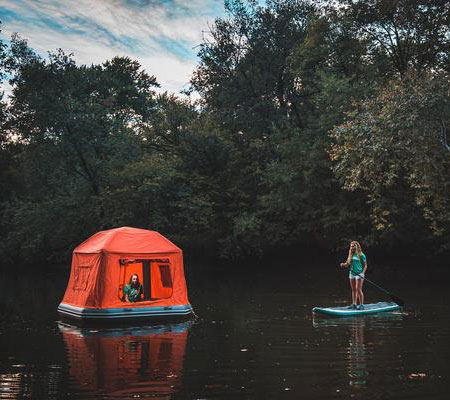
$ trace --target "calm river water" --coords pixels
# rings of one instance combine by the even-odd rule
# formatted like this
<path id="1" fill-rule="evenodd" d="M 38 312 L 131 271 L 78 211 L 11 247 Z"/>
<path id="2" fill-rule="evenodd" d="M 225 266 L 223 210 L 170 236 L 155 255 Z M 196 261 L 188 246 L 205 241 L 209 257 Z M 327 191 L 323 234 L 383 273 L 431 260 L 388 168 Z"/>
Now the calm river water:
<path id="1" fill-rule="evenodd" d="M 312 319 L 311 308 L 316 305 L 344 305 L 348 303 L 349 293 L 346 275 L 333 266 L 315 265 L 315 271 L 305 272 L 305 265 L 282 264 L 269 267 L 262 265 L 249 268 L 232 267 L 219 271 L 187 264 L 187 275 L 190 299 L 198 316 L 195 321 L 174 324 L 101 329 L 80 328 L 59 322 L 56 308 L 64 293 L 69 271 L 49 272 L 45 274 L 0 275 L 0 399 L 304 399 L 447 399 L 450 392 L 450 275 L 438 271 L 432 274 L 417 270 L 412 273 L 407 267 L 373 267 L 368 277 L 407 302 L 402 312 L 352 319 Z M 388 300 L 384 294 L 366 283 L 365 290 L 367 303 Z"/>

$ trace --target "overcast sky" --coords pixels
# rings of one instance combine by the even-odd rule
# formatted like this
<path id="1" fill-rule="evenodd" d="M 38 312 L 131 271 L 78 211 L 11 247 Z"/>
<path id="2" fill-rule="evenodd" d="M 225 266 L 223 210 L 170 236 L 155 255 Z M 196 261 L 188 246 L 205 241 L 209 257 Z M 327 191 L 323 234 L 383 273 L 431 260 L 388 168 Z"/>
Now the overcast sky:
<path id="1" fill-rule="evenodd" d="M 202 30 L 207 31 L 208 25 L 213 23 L 215 18 L 224 15 L 223 0 L 0 0 L 1 39 L 7 41 L 13 32 L 17 32 L 24 38 L 28 40 L 29 46 L 45 57 L 47 51 L 61 48 L 67 53 L 72 52 L 78 64 L 100 63 L 117 55 L 126 55 L 139 61 L 146 71 L 156 77 L 161 86 L 161 91 L 178 92 L 186 87 L 197 61 L 198 46 L 202 41 Z"/>

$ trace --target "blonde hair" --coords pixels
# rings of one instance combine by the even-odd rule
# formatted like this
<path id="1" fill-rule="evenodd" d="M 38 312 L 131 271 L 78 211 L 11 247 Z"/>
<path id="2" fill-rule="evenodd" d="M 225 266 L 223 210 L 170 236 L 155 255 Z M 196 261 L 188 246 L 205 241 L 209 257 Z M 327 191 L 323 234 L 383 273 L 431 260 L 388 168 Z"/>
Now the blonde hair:
<path id="1" fill-rule="evenodd" d="M 346 262 L 349 267 L 351 265 L 353 253 L 352 252 L 352 245 L 354 244 L 356 249 L 355 251 L 361 263 L 361 257 L 362 251 L 361 246 L 358 241 L 352 241 L 350 244 L 348 253 L 347 262 Z"/>

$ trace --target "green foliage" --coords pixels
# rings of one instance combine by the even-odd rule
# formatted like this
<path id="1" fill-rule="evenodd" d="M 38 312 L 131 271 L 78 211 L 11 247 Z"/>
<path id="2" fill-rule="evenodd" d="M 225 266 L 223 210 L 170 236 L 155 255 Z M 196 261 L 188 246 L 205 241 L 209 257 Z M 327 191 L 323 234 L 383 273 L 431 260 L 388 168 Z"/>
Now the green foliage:
<path id="1" fill-rule="evenodd" d="M 41 59 L 18 36 L 14 36 L 5 64 L 12 76 L 13 94 L 4 128 L 21 149 L 15 153 L 7 152 L 14 160 L 14 166 L 18 171 L 18 182 L 5 203 L 3 209 L 9 244 L 19 246 L 23 257 L 34 252 L 60 252 L 61 242 L 53 243 L 52 235 L 61 232 L 62 243 L 69 246 L 84 236 L 117 221 L 117 217 L 110 220 L 106 218 L 109 194 L 123 185 L 119 178 L 119 173 L 127 163 L 143 154 L 139 134 L 142 125 L 148 122 L 155 107 L 152 88 L 156 85 L 156 80 L 140 70 L 140 64 L 127 58 L 115 58 L 100 65 L 78 67 L 72 59 L 60 50 L 56 53 L 50 53 L 48 61 Z"/>
<path id="2" fill-rule="evenodd" d="M 347 121 L 334 129 L 335 144 L 331 147 L 331 156 L 335 162 L 334 171 L 341 180 L 345 188 L 350 190 L 361 189 L 366 192 L 371 206 L 375 228 L 380 231 L 398 229 L 405 224 L 405 220 L 398 217 L 405 214 L 406 209 L 420 208 L 435 235 L 447 237 L 450 232 L 450 204 L 448 198 L 450 187 L 450 148 L 448 144 L 448 131 L 450 124 L 450 88 L 448 75 L 427 74 L 389 82 L 377 95 L 360 103 L 354 111 L 348 113 Z M 410 195 L 416 204 L 408 203 Z M 417 216 L 417 211 L 411 215 Z"/>
<path id="3" fill-rule="evenodd" d="M 391 69 L 402 76 L 412 70 L 420 72 L 439 66 L 448 70 L 449 60 L 450 39 L 448 33 L 450 26 L 450 5 L 447 1 L 433 0 L 338 0 L 339 6 L 336 11 L 342 20 L 349 21 L 358 38 L 366 41 L 369 45 L 369 52 L 374 59 L 382 56 L 387 57 L 391 65 Z"/>
<path id="4" fill-rule="evenodd" d="M 204 110 L 212 114 L 233 144 L 233 151 L 230 166 L 232 177 L 227 188 L 235 206 L 229 209 L 222 250 L 231 255 L 237 252 L 261 254 L 269 248 L 302 243 L 319 243 L 326 246 L 342 237 L 366 234 L 370 227 L 364 220 L 364 213 L 367 209 L 362 196 L 350 197 L 342 191 L 332 175 L 327 149 L 329 141 L 328 131 L 342 121 L 344 111 L 349 108 L 352 98 L 359 98 L 369 91 L 363 77 L 368 70 L 362 62 L 365 51 L 364 44 L 360 44 L 335 20 L 321 16 L 309 3 L 295 1 L 270 2 L 263 8 L 235 1 L 229 8 L 229 17 L 216 22 L 212 35 L 213 41 L 205 43 L 199 54 L 201 62 L 193 77 L 193 86 L 201 93 Z"/>
<path id="5" fill-rule="evenodd" d="M 157 79 L 143 70 L 137 61 L 118 56 L 99 65 L 77 65 L 71 56 L 59 50 L 42 59 L 16 33 L 8 46 L 0 40 L 0 81 L 8 78 L 13 91 L 10 99 L 0 99 L 0 254 L 27 262 L 37 259 L 55 262 L 66 260 L 74 246 L 98 230 L 124 225 L 160 230 L 185 248 L 229 258 L 244 256 L 262 256 L 269 251 L 301 245 L 334 249 L 353 239 L 390 248 L 427 241 L 444 244 L 449 239 L 449 99 L 448 52 L 450 8 L 446 2 L 434 1 L 341 0 L 335 1 L 269 0 L 263 5 L 254 0 L 226 0 L 227 15 L 214 23 L 199 52 L 199 64 L 193 74 L 191 90 L 201 95 L 197 103 L 167 93 L 156 95 Z"/>
<path id="6" fill-rule="evenodd" d="M 296 95 L 294 83 L 289 66 L 289 57 L 294 46 L 304 39 L 309 19 L 314 15 L 314 8 L 306 2 L 291 1 L 269 2 L 266 7 L 259 7 L 253 2 L 249 2 L 246 7 L 242 1 L 228 2 L 228 17 L 216 21 L 211 33 L 211 38 L 202 45 L 199 55 L 201 62 L 192 79 L 193 88 L 201 94 L 203 104 L 207 110 L 216 114 L 217 119 L 226 123 L 234 140 L 240 142 L 268 136 L 273 123 L 292 114 L 296 116 L 298 125 L 302 123 L 299 110 L 300 102 Z"/>

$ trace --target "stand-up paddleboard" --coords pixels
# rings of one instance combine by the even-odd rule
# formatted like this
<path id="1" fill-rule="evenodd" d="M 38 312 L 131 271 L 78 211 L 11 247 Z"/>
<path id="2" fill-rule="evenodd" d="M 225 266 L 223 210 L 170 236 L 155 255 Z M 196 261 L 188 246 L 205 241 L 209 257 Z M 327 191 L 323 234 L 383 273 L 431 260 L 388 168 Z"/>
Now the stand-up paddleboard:
<path id="1" fill-rule="evenodd" d="M 390 302 L 377 302 L 379 303 L 364 304 L 364 309 L 361 310 L 357 309 L 350 309 L 346 306 L 342 307 L 314 307 L 312 311 L 314 314 L 334 316 L 345 316 L 345 317 L 371 314 L 384 312 L 388 312 L 398 310 L 401 308 L 398 304 Z"/>

